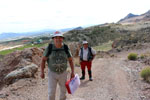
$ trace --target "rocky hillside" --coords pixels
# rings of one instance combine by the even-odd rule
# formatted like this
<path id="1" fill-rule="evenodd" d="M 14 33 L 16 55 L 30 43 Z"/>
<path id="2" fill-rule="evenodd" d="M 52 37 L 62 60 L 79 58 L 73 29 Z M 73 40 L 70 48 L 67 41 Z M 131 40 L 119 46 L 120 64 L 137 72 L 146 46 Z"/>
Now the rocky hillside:
<path id="1" fill-rule="evenodd" d="M 128 47 L 128 46 L 132 47 L 134 45 L 142 45 L 144 43 L 150 43 L 150 22 L 148 22 L 144 23 L 146 22 L 142 23 L 144 22 L 136 24 L 125 25 L 121 25 L 115 26 L 117 25 L 113 26 L 117 28 L 117 32 L 118 31 L 122 34 L 121 37 L 115 40 L 114 43 L 115 46 L 113 46 L 117 48 L 121 48 L 123 49 L 124 47 Z"/>
<path id="2" fill-rule="evenodd" d="M 89 27 L 84 29 L 78 30 L 73 30 L 66 33 L 65 34 L 65 41 L 70 42 L 77 42 L 81 43 L 83 40 L 87 40 L 90 44 L 90 45 L 94 46 L 99 45 L 106 42 L 115 40 L 115 39 L 120 37 L 121 34 L 120 33 L 116 31 L 116 29 L 111 27 L 111 25 L 96 25 L 98 26 Z"/>
<path id="3" fill-rule="evenodd" d="M 68 42 L 78 42 L 80 43 L 84 40 L 90 41 L 89 42 L 91 46 L 97 46 L 110 41 L 113 41 L 113 47 L 121 49 L 120 48 L 126 47 L 124 46 L 141 45 L 143 43 L 149 43 L 150 41 L 150 22 L 148 21 L 144 22 L 140 22 L 138 23 L 125 25 L 121 24 L 113 24 L 115 23 L 110 24 L 100 25 L 94 26 L 79 30 L 73 30 L 66 33 L 65 34 L 65 41 Z"/>

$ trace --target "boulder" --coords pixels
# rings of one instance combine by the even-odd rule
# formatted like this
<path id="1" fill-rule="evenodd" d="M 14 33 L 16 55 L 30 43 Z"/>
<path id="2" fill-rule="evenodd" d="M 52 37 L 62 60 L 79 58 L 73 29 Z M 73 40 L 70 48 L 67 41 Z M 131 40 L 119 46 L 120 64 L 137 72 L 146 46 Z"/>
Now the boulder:
<path id="1" fill-rule="evenodd" d="M 27 78 L 34 77 L 34 75 L 37 71 L 38 70 L 38 66 L 32 63 L 32 64 L 26 66 L 20 67 L 20 68 L 13 71 L 6 75 L 4 78 L 5 83 L 8 84 L 12 83 L 14 80 L 18 79 Z"/>

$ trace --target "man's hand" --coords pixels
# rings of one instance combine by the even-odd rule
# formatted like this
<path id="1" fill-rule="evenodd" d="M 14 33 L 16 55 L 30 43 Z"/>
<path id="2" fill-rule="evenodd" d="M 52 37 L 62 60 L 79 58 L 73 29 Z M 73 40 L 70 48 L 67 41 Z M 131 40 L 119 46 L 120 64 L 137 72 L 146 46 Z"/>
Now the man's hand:
<path id="1" fill-rule="evenodd" d="M 43 80 L 45 77 L 44 70 L 45 66 L 45 62 L 46 62 L 48 58 L 46 57 L 42 57 L 41 68 L 41 75 L 40 75 Z"/>
<path id="2" fill-rule="evenodd" d="M 41 72 L 41 75 L 40 75 L 43 80 L 45 77 L 45 76 L 44 72 Z"/>

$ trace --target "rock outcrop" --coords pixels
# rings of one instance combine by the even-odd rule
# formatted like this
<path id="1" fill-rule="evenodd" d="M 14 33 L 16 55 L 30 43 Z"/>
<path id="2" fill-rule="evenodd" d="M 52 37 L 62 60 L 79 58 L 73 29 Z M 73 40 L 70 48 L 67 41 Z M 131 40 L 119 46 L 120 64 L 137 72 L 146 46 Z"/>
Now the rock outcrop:
<path id="1" fill-rule="evenodd" d="M 1 59 L 0 64 L 0 88 L 1 88 L 3 84 L 10 84 L 14 82 L 19 79 L 24 78 L 34 77 L 34 75 L 37 71 L 39 66 L 40 66 L 41 60 L 43 53 L 43 52 L 45 48 L 28 48 L 26 49 L 25 49 L 21 51 L 16 51 L 7 55 L 2 58 L 4 59 Z M 68 45 L 70 49 L 73 56 L 78 56 L 79 51 L 81 46 L 78 42 L 71 42 L 73 43 L 69 43 Z"/>
<path id="2" fill-rule="evenodd" d="M 44 49 L 38 48 L 29 48 L 27 49 L 26 49 L 22 51 L 16 51 L 5 56 L 0 62 L 0 87 L 2 87 L 2 85 L 6 82 L 8 85 L 10 81 L 11 83 L 12 81 L 14 76 L 14 79 L 19 78 L 29 77 L 33 77 L 36 72 L 38 67 L 40 64 L 41 59 L 43 52 Z M 4 78 L 5 76 L 5 80 L 4 82 Z M 11 80 L 10 78 L 11 76 Z M 19 76 L 16 76 L 17 75 Z"/>

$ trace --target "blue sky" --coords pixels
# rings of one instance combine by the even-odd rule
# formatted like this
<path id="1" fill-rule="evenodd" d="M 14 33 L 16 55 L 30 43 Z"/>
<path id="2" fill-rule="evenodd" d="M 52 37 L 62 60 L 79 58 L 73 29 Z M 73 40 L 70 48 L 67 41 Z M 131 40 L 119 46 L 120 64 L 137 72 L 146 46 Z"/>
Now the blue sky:
<path id="1" fill-rule="evenodd" d="M 149 10 L 150 10 L 150 0 L 0 0 L 0 33 L 5 32 L 23 32 L 34 31 L 44 29 L 57 29 L 75 27 L 82 26 L 99 24 L 115 22 L 119 21 L 120 19 L 124 17 L 129 13 L 138 14 L 142 14 Z"/>

